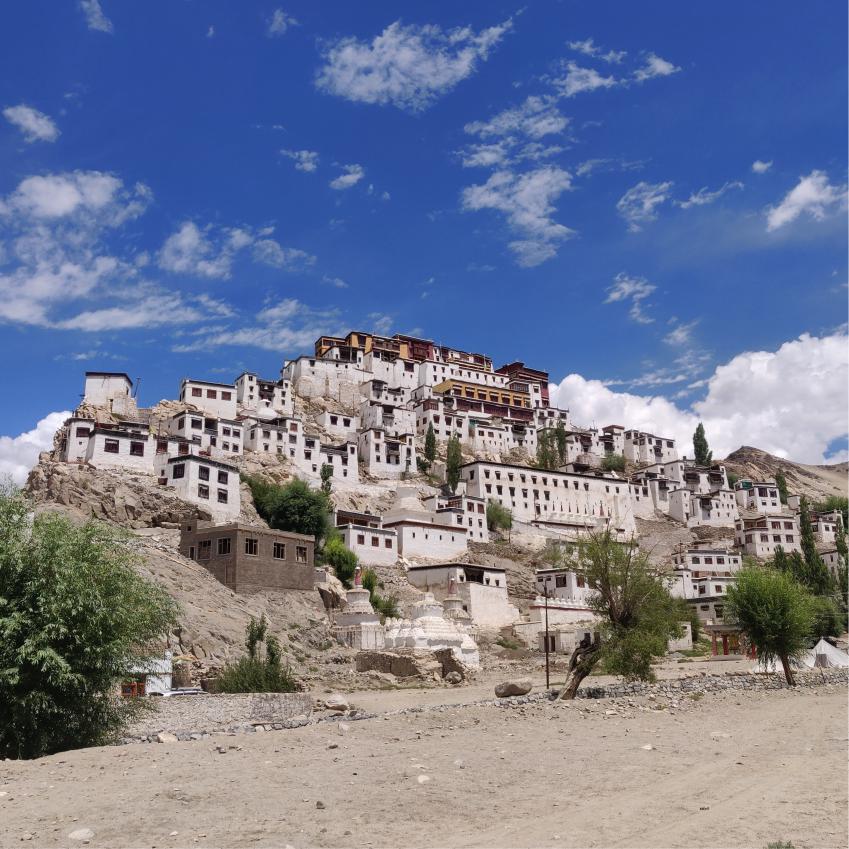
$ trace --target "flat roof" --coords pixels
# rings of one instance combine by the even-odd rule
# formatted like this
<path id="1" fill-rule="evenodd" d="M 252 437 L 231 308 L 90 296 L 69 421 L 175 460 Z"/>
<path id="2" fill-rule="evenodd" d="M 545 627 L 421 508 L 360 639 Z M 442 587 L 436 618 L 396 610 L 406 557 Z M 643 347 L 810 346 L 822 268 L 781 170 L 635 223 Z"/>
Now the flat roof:
<path id="1" fill-rule="evenodd" d="M 212 381 L 202 380 L 191 378 L 183 378 L 180 385 L 187 383 L 193 383 L 224 388 L 233 390 L 235 387 L 233 383 L 227 384 Z"/>
<path id="2" fill-rule="evenodd" d="M 197 454 L 186 454 L 168 458 L 167 464 L 189 461 L 201 462 L 230 471 L 238 472 L 238 467 L 216 460 L 201 456 Z"/>
<path id="3" fill-rule="evenodd" d="M 479 465 L 486 465 L 495 467 L 519 469 L 525 472 L 529 472 L 540 475 L 557 475 L 569 477 L 588 478 L 588 479 L 609 481 L 621 484 L 628 484 L 627 479 L 600 475 L 596 475 L 573 472 L 565 472 L 545 470 L 534 467 L 505 463 L 501 463 L 483 460 L 474 460 L 461 465 L 461 469 L 472 466 Z"/>
<path id="4" fill-rule="evenodd" d="M 132 385 L 132 380 L 126 373 L 122 373 L 99 371 L 85 371 L 85 377 L 121 377 L 127 380 Z"/>
<path id="5" fill-rule="evenodd" d="M 193 531 L 187 531 L 181 525 L 181 534 L 186 533 L 198 534 L 205 533 L 218 533 L 232 531 L 241 531 L 260 534 L 268 534 L 281 537 L 300 539 L 314 543 L 316 539 L 312 536 L 288 531 L 284 531 L 258 526 L 250 525 L 240 522 L 231 522 L 231 523 L 211 525 L 202 525 L 198 524 Z"/>
<path id="6" fill-rule="evenodd" d="M 413 565 L 408 567 L 407 571 L 435 569 L 460 568 L 464 569 L 468 568 L 494 572 L 506 573 L 506 569 L 475 564 L 452 562 L 448 563 Z"/>

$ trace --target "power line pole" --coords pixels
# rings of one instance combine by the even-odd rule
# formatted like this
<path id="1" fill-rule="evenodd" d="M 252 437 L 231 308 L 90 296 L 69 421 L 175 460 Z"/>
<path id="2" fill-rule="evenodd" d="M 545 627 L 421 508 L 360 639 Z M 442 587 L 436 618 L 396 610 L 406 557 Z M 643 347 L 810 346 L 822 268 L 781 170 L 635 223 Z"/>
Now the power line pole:
<path id="1" fill-rule="evenodd" d="M 549 592 L 547 586 L 544 590 L 545 606 L 545 634 L 544 638 L 545 658 L 546 688 L 548 690 L 550 686 L 550 675 L 549 652 L 549 631 L 548 608 L 548 604 Z"/>

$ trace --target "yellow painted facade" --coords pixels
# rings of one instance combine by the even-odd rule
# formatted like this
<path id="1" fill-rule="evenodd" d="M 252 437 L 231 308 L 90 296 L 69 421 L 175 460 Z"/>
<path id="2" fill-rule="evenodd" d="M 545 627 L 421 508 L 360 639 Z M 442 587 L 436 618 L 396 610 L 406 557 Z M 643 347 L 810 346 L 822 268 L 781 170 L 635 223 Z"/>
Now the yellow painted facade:
<path id="1" fill-rule="evenodd" d="M 530 393 L 506 389 L 482 386 L 478 384 L 455 380 L 451 379 L 443 382 L 433 387 L 434 392 L 452 395 L 470 400 L 507 405 L 517 407 L 531 408 Z"/>

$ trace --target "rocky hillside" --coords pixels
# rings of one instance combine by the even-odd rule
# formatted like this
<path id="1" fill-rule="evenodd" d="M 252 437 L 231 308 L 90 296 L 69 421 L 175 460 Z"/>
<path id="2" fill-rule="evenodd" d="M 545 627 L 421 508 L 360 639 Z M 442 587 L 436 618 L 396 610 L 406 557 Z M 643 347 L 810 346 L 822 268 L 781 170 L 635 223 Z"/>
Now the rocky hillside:
<path id="1" fill-rule="evenodd" d="M 747 477 L 757 480 L 772 479 L 780 468 L 784 472 L 790 493 L 804 495 L 814 502 L 831 495 L 847 496 L 847 477 L 849 466 L 846 462 L 830 465 L 809 465 L 779 458 L 757 448 L 749 446 L 743 446 L 731 454 L 723 461 L 728 471 L 740 477 Z"/>

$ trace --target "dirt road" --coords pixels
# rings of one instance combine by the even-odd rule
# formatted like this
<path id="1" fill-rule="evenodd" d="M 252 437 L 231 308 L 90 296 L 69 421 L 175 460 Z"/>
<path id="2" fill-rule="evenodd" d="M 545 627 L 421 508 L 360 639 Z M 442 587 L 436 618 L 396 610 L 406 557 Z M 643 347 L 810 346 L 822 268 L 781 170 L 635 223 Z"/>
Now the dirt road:
<path id="1" fill-rule="evenodd" d="M 330 722 L 289 731 L 215 737 L 204 741 L 88 749 L 28 762 L 0 762 L 0 845 L 18 847 L 83 845 L 69 835 L 90 828 L 89 846 L 212 847 L 332 847 L 524 846 L 761 847 L 782 839 L 798 847 L 847 846 L 847 688 L 835 686 L 795 691 L 721 693 L 675 702 L 663 698 L 534 704 L 510 709 L 477 706 L 426 709 L 423 713 L 346 723 L 347 731 Z"/>

